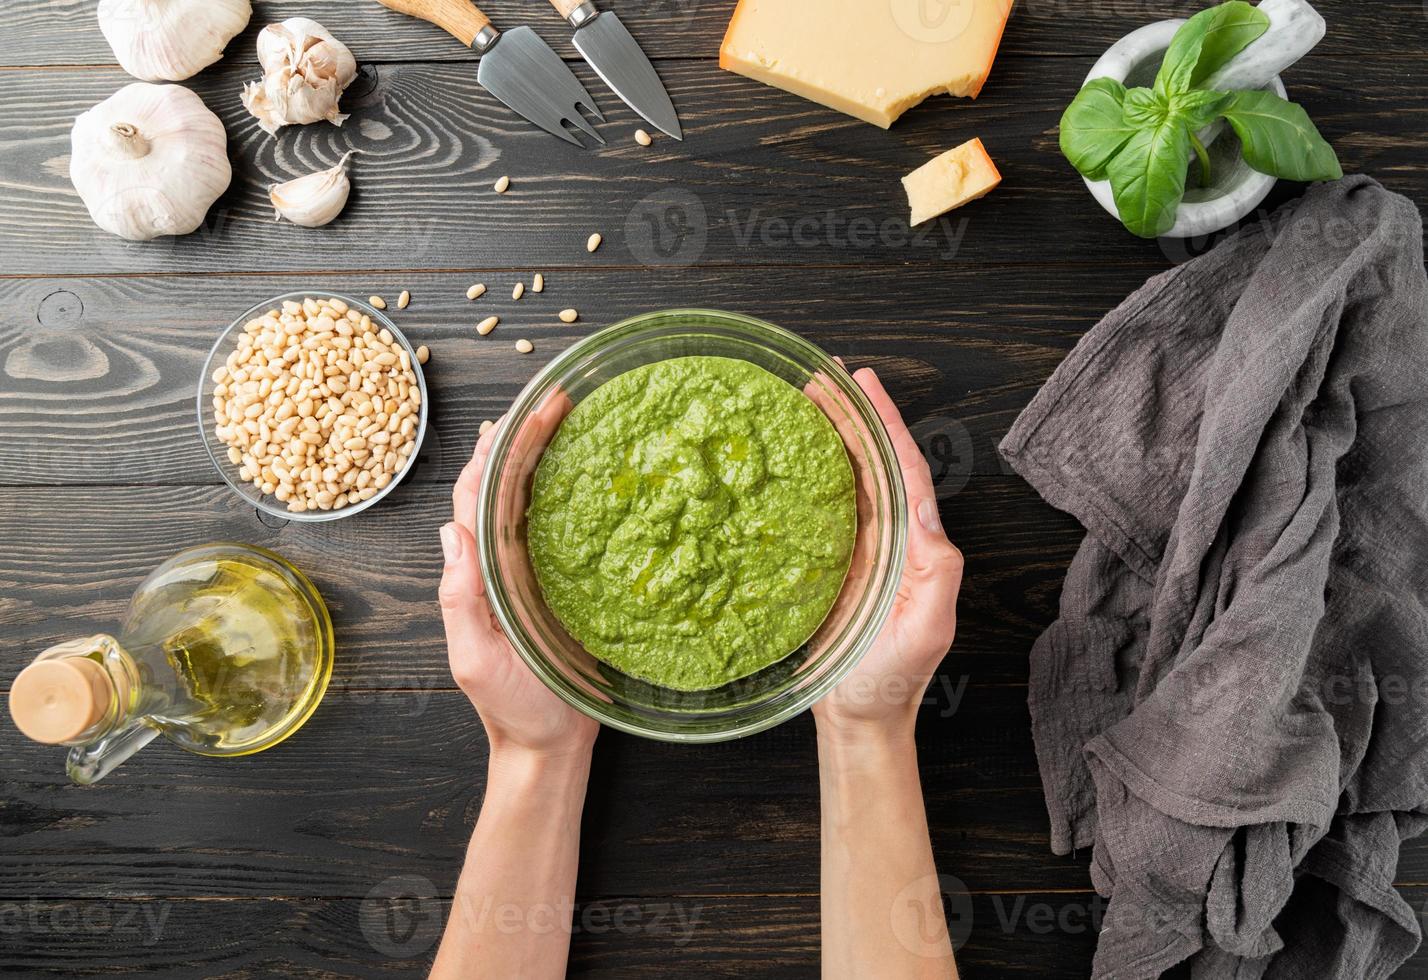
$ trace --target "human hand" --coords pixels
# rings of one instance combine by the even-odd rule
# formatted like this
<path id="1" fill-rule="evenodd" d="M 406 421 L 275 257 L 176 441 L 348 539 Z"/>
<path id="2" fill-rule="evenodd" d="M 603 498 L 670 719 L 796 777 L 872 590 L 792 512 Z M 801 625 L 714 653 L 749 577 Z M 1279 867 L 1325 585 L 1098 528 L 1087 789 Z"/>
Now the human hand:
<path id="1" fill-rule="evenodd" d="M 486 729 L 494 757 L 513 749 L 551 759 L 576 761 L 589 755 L 600 725 L 563 702 L 528 669 L 506 637 L 490 608 L 478 563 L 475 534 L 478 488 L 499 424 L 479 438 L 472 459 L 463 470 L 453 491 L 454 520 L 440 529 L 445 565 L 439 594 L 448 644 L 448 655 L 453 678 L 470 699 Z M 531 424 L 548 425 L 552 432 L 569 407 L 532 420 Z"/>
<path id="2" fill-rule="evenodd" d="M 866 733 L 910 736 L 919 706 L 936 669 L 953 642 L 956 625 L 956 605 L 963 574 L 963 555 L 948 539 L 941 524 L 930 468 L 896 407 L 873 371 L 866 368 L 853 374 L 884 423 L 894 447 L 905 486 L 909 515 L 907 558 L 894 607 L 872 647 L 853 670 L 813 710 L 821 736 L 857 738 Z"/>

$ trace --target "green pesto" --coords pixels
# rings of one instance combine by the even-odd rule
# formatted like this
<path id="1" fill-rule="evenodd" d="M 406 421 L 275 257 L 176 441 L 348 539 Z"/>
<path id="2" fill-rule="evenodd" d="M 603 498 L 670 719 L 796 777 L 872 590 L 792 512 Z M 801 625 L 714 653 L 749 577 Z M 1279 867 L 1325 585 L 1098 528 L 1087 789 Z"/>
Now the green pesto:
<path id="1" fill-rule="evenodd" d="M 662 361 L 623 374 L 597 388 L 566 417 L 536 471 L 528 517 L 529 554 L 546 602 L 564 626 L 592 655 L 628 675 L 680 692 L 711 689 L 757 672 L 801 648 L 827 616 L 840 592 L 851 559 L 857 523 L 853 471 L 841 440 L 825 415 L 803 393 L 765 370 L 741 360 L 699 355 Z"/>

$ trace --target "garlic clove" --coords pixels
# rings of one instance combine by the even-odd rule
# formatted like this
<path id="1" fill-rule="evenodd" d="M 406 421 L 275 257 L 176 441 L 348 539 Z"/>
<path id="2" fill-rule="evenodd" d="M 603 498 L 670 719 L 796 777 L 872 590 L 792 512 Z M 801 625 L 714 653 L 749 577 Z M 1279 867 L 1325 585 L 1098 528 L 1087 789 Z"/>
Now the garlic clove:
<path id="1" fill-rule="evenodd" d="M 247 26 L 253 12 L 249 0 L 100 0 L 97 9 L 99 27 L 123 69 L 134 77 L 148 81 L 175 81 L 187 79 L 220 59 L 227 44 Z"/>
<path id="2" fill-rule="evenodd" d="M 271 186 L 268 192 L 278 220 L 284 219 L 304 227 L 318 227 L 328 224 L 338 216 L 345 207 L 350 194 L 351 184 L 346 172 L 346 163 L 354 151 L 349 151 L 335 167 Z"/>
<path id="3" fill-rule="evenodd" d="M 135 82 L 79 116 L 71 133 L 70 178 L 98 227 L 129 240 L 147 240 L 161 236 L 186 234 L 198 229 L 210 207 L 230 184 L 232 175 L 224 126 L 195 93 L 181 86 Z"/>
<path id="4" fill-rule="evenodd" d="M 258 36 L 258 55 L 265 74 L 260 81 L 245 84 L 242 94 L 243 103 L 265 131 L 274 135 L 283 125 L 312 123 L 324 120 L 340 125 L 348 118 L 338 107 L 342 93 L 356 77 L 356 62 L 349 49 L 316 22 L 306 18 L 291 18 L 279 24 L 268 25 Z"/>

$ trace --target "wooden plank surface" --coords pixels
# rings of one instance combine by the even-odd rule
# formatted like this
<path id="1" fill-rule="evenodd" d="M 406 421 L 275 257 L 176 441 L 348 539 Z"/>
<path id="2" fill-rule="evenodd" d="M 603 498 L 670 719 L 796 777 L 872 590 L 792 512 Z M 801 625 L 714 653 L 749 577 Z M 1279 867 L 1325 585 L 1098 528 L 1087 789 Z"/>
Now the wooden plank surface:
<path id="1" fill-rule="evenodd" d="M 57 752 L 25 743 L 0 724 L 0 970 L 19 976 L 420 976 L 426 968 L 480 797 L 486 742 L 446 669 L 434 595 L 440 567 L 435 532 L 480 420 L 496 416 L 540 365 L 589 331 L 641 311 L 679 305 L 719 306 L 768 318 L 883 376 L 933 462 L 945 522 L 969 558 L 957 647 L 936 680 L 918 734 L 935 850 L 966 976 L 1086 977 L 1097 933 L 1085 857 L 1051 856 L 1025 703 L 1026 650 L 1054 615 L 1061 580 L 1081 532 L 1006 470 L 993 446 L 1085 329 L 1148 278 L 1200 249 L 1134 240 L 1098 209 L 1055 150 L 1058 115 L 1103 47 L 1139 24 L 1200 9 L 1192 0 L 1018 0 L 993 77 L 979 101 L 932 99 L 885 133 L 717 69 L 713 57 L 733 0 L 607 0 L 654 55 L 685 120 L 689 141 L 634 145 L 635 117 L 596 83 L 549 8 L 520 0 L 484 4 L 498 23 L 535 25 L 602 99 L 612 145 L 598 153 L 566 148 L 515 119 L 475 84 L 472 56 L 439 31 L 364 0 L 259 1 L 253 24 L 193 86 L 227 125 L 236 178 L 196 236 L 127 244 L 95 230 L 66 176 L 73 117 L 127 82 L 95 26 L 93 0 L 7 0 L 0 20 L 0 430 L 0 694 L 21 664 L 58 638 L 114 627 L 142 574 L 181 546 L 226 537 L 276 548 L 312 574 L 335 611 L 341 648 L 331 694 L 305 730 L 271 753 L 222 763 L 196 759 L 160 742 L 90 790 L 67 785 Z M 818 955 L 816 762 L 807 718 L 741 742 L 689 750 L 603 734 L 586 819 L 571 975 L 602 977 L 816 976 Z M 416 473 L 382 508 L 325 528 L 261 521 L 221 486 L 197 439 L 193 394 L 202 363 L 221 325 L 266 296 L 301 288 L 415 296 L 400 325 L 432 348 L 433 431 Z M 1366 172 L 1428 206 L 1427 11 L 1418 0 L 1320 0 L 1330 37 L 1285 79 L 1354 171 Z M 261 24 L 295 15 L 315 17 L 351 44 L 364 69 L 344 103 L 351 121 L 263 135 L 238 102 L 240 83 L 257 75 L 252 42 Z M 1007 179 L 994 197 L 909 236 L 898 177 L 936 152 L 976 134 L 984 139 Z M 334 162 L 355 147 L 353 204 L 338 224 L 314 232 L 273 223 L 267 184 Z M 1428 842 L 1405 847 L 1399 887 L 1416 910 L 1428 904 Z M 548 291 L 511 303 L 509 284 L 540 270 Z M 472 325 L 489 311 L 504 318 L 496 335 L 478 341 Z M 1399 976 L 1428 978 L 1428 954 L 1420 953 Z M 492 287 L 475 305 L 462 296 L 473 280 Z M 593 257 L 582 246 L 594 229 L 607 241 Z M 583 312 L 574 326 L 552 315 L 567 305 Z M 502 173 L 515 182 L 504 198 L 489 189 Z M 529 357 L 512 349 L 518 335 L 536 342 Z"/>
<path id="2" fill-rule="evenodd" d="M 242 69 L 221 66 L 194 86 L 228 127 L 237 176 L 198 232 L 185 238 L 127 244 L 95 228 L 67 177 L 72 120 L 128 81 L 117 69 L 7 71 L 0 93 L 0 240 L 0 267 L 13 274 L 320 272 L 342 269 L 544 267 L 548 270 L 705 265 L 833 265 L 912 263 L 931 268 L 1167 260 L 1163 246 L 1127 235 L 1100 209 L 1056 150 L 1056 125 L 1092 59 L 1005 58 L 998 62 L 998 78 L 977 101 L 934 99 L 885 132 L 696 60 L 661 65 L 690 133 L 683 144 L 662 138 L 646 149 L 631 139 L 637 119 L 623 106 L 610 106 L 609 147 L 596 153 L 554 141 L 484 94 L 467 66 L 423 63 L 370 68 L 344 103 L 353 116 L 341 129 L 325 124 L 265 135 L 239 102 Z M 1428 200 L 1428 90 L 1403 83 L 1406 67 L 1392 60 L 1317 56 L 1291 80 L 1295 97 L 1303 101 L 1351 171 L 1369 172 L 1417 200 Z M 975 135 L 983 140 L 1005 177 L 995 196 L 910 231 L 900 177 L 932 156 Z M 353 148 L 354 197 L 337 225 L 308 231 L 274 223 L 266 189 L 274 182 L 329 166 Z M 583 247 L 591 231 L 601 231 L 607 242 L 593 257 Z M 502 174 L 514 181 L 505 196 L 490 189 Z M 593 87 L 593 75 L 582 65 L 575 68 Z"/>
<path id="3" fill-rule="evenodd" d="M 376 0 L 287 0 L 282 4 L 260 3 L 249 29 L 229 46 L 224 61 L 255 64 L 254 39 L 263 24 L 293 16 L 309 17 L 322 23 L 366 62 L 473 60 L 472 55 L 439 29 L 375 6 Z M 1096 56 L 1135 26 L 1161 18 L 1189 16 L 1204 5 L 1190 0 L 1017 0 L 1001 48 L 1001 55 Z M 0 66 L 107 65 L 117 62 L 96 26 L 93 0 L 7 0 L 7 34 L 0 36 Z M 732 0 L 601 0 L 600 8 L 616 12 L 653 57 L 712 59 L 716 54 L 733 5 Z M 1327 53 L 1369 56 L 1421 54 L 1421 34 L 1410 26 L 1424 14 L 1418 0 L 1355 3 L 1350 0 L 1321 0 L 1316 4 L 1333 26 L 1319 49 Z M 566 28 L 551 9 L 523 0 L 485 0 L 480 5 L 502 28 L 526 24 L 537 30 L 563 57 L 577 58 Z"/>

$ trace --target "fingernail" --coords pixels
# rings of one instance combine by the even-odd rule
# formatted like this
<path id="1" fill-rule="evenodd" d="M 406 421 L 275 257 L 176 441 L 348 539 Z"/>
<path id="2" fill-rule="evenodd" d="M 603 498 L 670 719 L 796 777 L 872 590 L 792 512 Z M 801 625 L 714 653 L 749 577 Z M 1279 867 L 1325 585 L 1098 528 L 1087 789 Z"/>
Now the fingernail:
<path id="1" fill-rule="evenodd" d="M 938 507 L 934 499 L 925 499 L 918 505 L 918 519 L 925 530 L 934 533 L 943 533 L 943 528 Z"/>
<path id="2" fill-rule="evenodd" d="M 454 524 L 447 524 L 441 528 L 440 535 L 445 562 L 449 565 L 455 563 L 460 559 L 462 551 L 462 539 Z"/>

